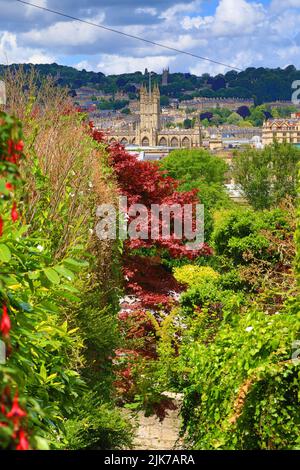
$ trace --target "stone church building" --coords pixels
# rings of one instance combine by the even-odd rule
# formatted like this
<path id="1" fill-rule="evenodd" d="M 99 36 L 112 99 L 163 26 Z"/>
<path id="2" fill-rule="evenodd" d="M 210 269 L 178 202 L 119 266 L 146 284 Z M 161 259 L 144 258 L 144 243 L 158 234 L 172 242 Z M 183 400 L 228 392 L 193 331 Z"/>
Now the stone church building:
<path id="1" fill-rule="evenodd" d="M 161 129 L 160 92 L 158 86 L 155 84 L 153 89 L 148 91 L 146 87 L 142 86 L 140 90 L 140 118 L 139 122 L 124 129 L 112 130 L 108 137 L 109 143 L 115 142 L 119 142 L 125 145 L 136 145 L 142 147 L 157 147 L 190 148 L 198 147 L 202 146 L 202 130 L 199 123 L 192 129 Z"/>

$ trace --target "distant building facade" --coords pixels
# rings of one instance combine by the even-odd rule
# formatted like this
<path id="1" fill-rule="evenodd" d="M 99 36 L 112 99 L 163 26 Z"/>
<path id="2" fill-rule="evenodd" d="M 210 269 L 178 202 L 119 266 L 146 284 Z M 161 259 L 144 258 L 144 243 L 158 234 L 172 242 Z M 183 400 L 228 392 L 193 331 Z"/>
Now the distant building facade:
<path id="1" fill-rule="evenodd" d="M 265 122 L 263 126 L 262 137 L 262 142 L 263 146 L 271 144 L 276 140 L 280 143 L 286 142 L 292 144 L 296 145 L 300 145 L 300 113 L 293 113 L 291 118 L 285 119 L 270 119 Z"/>
<path id="2" fill-rule="evenodd" d="M 199 112 L 208 110 L 213 109 L 223 109 L 225 108 L 234 111 L 236 111 L 239 107 L 244 106 L 250 107 L 254 105 L 254 101 L 252 99 L 232 98 L 215 98 L 197 97 L 190 100 L 184 100 L 180 102 L 179 107 L 181 109 L 191 108 L 196 110 Z"/>
<path id="3" fill-rule="evenodd" d="M 202 146 L 202 130 L 199 123 L 192 129 L 161 129 L 161 122 L 160 97 L 159 87 L 155 84 L 153 89 L 149 90 L 143 85 L 140 90 L 140 104 L 139 121 L 131 124 L 123 129 L 111 129 L 108 138 L 109 143 L 118 142 L 124 145 L 135 145 L 143 147 L 156 147 L 154 146 L 181 148 L 192 148 Z"/>

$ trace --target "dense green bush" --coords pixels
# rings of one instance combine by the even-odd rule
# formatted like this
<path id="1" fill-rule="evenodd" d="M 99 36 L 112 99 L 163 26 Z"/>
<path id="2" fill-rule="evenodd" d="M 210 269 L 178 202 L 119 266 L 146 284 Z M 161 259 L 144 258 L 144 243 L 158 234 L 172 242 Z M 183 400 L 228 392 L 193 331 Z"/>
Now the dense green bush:
<path id="1" fill-rule="evenodd" d="M 107 403 L 101 403 L 93 392 L 88 392 L 84 397 L 76 406 L 76 413 L 73 418 L 67 421 L 66 426 L 66 437 L 65 442 L 62 442 L 61 448 L 64 449 L 66 447 L 71 450 L 98 450 L 131 448 L 133 433 L 126 420 L 115 408 Z"/>
<path id="2" fill-rule="evenodd" d="M 203 286 L 194 286 L 181 295 L 181 315 L 188 315 L 187 328 L 184 332 L 179 356 L 176 360 L 177 369 L 184 374 L 183 390 L 185 395 L 183 411 L 184 425 L 189 446 L 198 449 L 292 449 L 299 446 L 300 415 L 299 410 L 299 364 L 292 359 L 300 332 L 299 296 L 292 267 L 292 259 L 294 255 L 293 239 L 293 209 L 282 208 L 270 211 L 256 212 L 251 210 L 227 211 L 217 218 L 215 229 L 212 237 L 216 253 L 215 269 L 221 269 L 221 276 Z M 255 279 L 252 285 L 244 279 L 248 268 Z M 256 285 L 255 294 L 250 288 Z"/>
<path id="3" fill-rule="evenodd" d="M 207 343 L 207 325 L 200 316 L 188 334 L 182 350 L 182 367 L 190 371 L 190 385 L 186 388 L 183 415 L 191 447 L 198 449 L 291 449 L 299 444 L 299 427 L 300 419 L 298 402 L 299 392 L 299 366 L 291 360 L 293 342 L 299 337 L 300 320 L 299 313 L 292 313 L 287 309 L 273 316 L 269 316 L 255 308 L 248 307 L 247 311 L 232 325 L 224 320 L 213 340 Z"/>
<path id="4" fill-rule="evenodd" d="M 223 212 L 222 216 L 216 225 L 215 229 L 212 236 L 212 241 L 216 254 L 231 259 L 235 265 L 244 264 L 256 257 L 274 262 L 278 260 L 279 254 L 273 250 L 266 232 L 272 232 L 273 235 L 278 235 L 279 238 L 283 238 L 287 232 L 292 232 L 285 211 L 281 209 L 274 209 L 273 211 L 257 212 L 250 209 L 241 209 Z"/>

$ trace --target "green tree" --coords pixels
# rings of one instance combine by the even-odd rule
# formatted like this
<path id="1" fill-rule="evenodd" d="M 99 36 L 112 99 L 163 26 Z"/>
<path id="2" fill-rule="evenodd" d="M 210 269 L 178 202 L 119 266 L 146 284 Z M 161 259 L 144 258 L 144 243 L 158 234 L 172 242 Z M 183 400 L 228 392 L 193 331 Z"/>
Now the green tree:
<path id="1" fill-rule="evenodd" d="M 234 112 L 228 117 L 227 122 L 228 124 L 235 125 L 239 125 L 239 124 L 243 119 L 238 113 Z"/>
<path id="2" fill-rule="evenodd" d="M 224 183 L 224 177 L 228 167 L 226 163 L 221 159 L 211 154 L 207 151 L 202 149 L 187 149 L 183 150 L 174 150 L 169 156 L 162 160 L 161 165 L 164 170 L 171 176 L 181 182 L 178 190 L 186 191 L 198 189 L 201 202 L 204 204 L 206 211 L 210 211 L 221 206 L 226 207 L 230 206 L 231 202 L 225 190 Z M 206 226 L 208 226 L 211 215 L 207 214 L 207 221 Z"/>
<path id="3" fill-rule="evenodd" d="M 184 183 L 189 182 L 193 182 L 196 180 L 205 181 L 209 183 L 218 183 L 222 184 L 224 180 L 224 175 L 228 168 L 227 164 L 221 158 L 211 155 L 208 151 L 201 149 L 183 149 L 171 152 L 169 156 L 162 160 L 161 164 L 164 170 L 167 170 L 168 174 L 172 177 L 179 180 Z"/>
<path id="4" fill-rule="evenodd" d="M 277 204 L 283 199 L 288 196 L 295 198 L 297 194 L 297 164 L 300 159 L 300 151 L 295 147 L 289 144 L 275 143 L 266 147 L 262 150 L 258 150 L 249 148 L 243 152 L 235 155 L 233 166 L 233 174 L 236 181 L 242 188 L 250 204 L 256 209 L 265 209 Z"/>
<path id="5" fill-rule="evenodd" d="M 251 113 L 248 119 L 253 125 L 257 127 L 262 126 L 266 118 L 264 111 L 266 111 L 267 110 L 265 105 L 260 105 L 262 106 L 253 107 L 250 111 Z"/>
<path id="6" fill-rule="evenodd" d="M 187 120 L 186 118 L 183 122 L 183 127 L 186 129 L 191 129 L 193 127 L 193 123 L 192 120 L 187 118 Z"/>
<path id="7" fill-rule="evenodd" d="M 161 95 L 160 100 L 160 102 L 161 106 L 166 107 L 170 105 L 170 101 L 169 97 L 168 97 L 165 95 Z"/>

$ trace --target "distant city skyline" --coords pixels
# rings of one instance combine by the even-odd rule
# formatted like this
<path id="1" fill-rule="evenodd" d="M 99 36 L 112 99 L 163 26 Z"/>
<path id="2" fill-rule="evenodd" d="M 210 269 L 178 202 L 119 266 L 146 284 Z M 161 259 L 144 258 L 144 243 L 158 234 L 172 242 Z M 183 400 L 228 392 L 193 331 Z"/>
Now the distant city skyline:
<path id="1" fill-rule="evenodd" d="M 174 0 L 145 1 L 131 0 L 60 0 L 27 0 L 31 3 L 56 10 L 138 36 L 197 54 L 244 69 L 248 67 L 285 67 L 291 63 L 300 69 L 300 34 L 297 29 L 300 22 L 300 0 L 259 0 L 193 0 L 189 4 Z M 188 72 L 200 75 L 206 72 L 213 74 L 223 73 L 229 70 L 222 66 L 175 53 L 109 32 L 27 6 L 12 0 L 0 0 L 0 63 L 57 63 L 108 74 L 128 73 L 147 68 L 161 73 L 163 68 L 170 67 L 171 72 Z"/>

